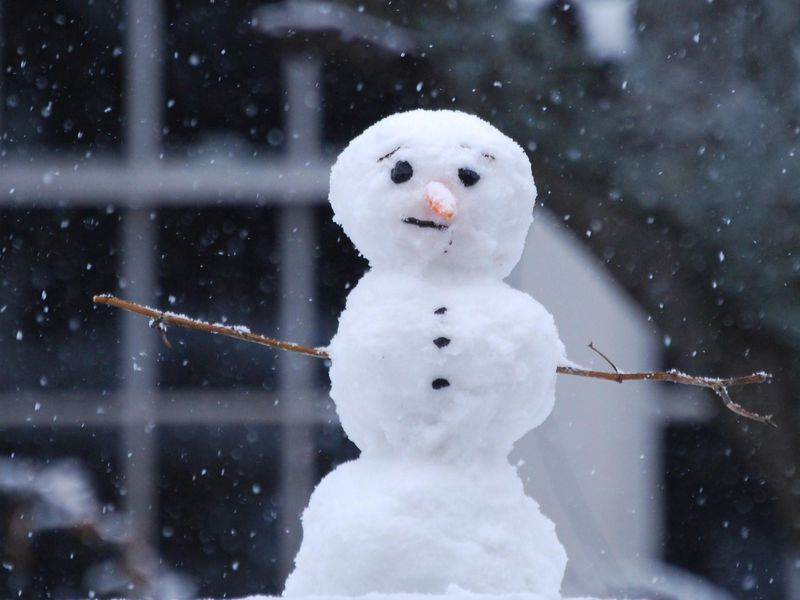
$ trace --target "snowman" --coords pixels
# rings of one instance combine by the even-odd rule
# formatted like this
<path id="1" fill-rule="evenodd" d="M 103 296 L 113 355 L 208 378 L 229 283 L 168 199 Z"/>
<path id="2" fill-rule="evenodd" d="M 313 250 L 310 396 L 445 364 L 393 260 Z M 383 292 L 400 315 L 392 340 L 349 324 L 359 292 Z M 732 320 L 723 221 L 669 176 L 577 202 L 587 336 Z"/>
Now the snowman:
<path id="1" fill-rule="evenodd" d="M 542 515 L 536 502 L 524 494 L 522 483 L 507 458 L 514 442 L 545 419 L 553 408 L 556 367 L 565 357 L 552 316 L 534 299 L 502 282 L 521 257 L 536 195 L 529 161 L 521 147 L 482 119 L 461 112 L 416 110 L 390 116 L 368 128 L 343 150 L 331 172 L 330 199 L 335 218 L 371 265 L 350 295 L 329 348 L 331 391 L 345 433 L 361 450 L 360 458 L 335 468 L 316 488 L 303 515 L 303 541 L 283 595 L 361 595 L 371 593 L 533 593 L 558 599 L 567 558 L 551 521 Z"/>

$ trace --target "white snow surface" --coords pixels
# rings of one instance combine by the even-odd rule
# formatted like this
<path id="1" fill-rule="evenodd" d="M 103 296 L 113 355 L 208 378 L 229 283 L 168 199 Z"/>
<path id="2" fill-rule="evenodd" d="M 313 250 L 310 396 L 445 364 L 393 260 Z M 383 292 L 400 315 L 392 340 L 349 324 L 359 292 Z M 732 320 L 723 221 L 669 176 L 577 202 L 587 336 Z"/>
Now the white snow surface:
<path id="1" fill-rule="evenodd" d="M 303 516 L 304 538 L 283 596 L 360 596 L 372 593 L 446 594 L 454 590 L 485 594 L 529 594 L 529 598 L 558 598 L 567 559 L 552 522 L 542 515 L 536 502 L 525 495 L 522 484 L 506 458 L 514 441 L 543 421 L 553 409 L 556 367 L 566 359 L 552 316 L 533 299 L 502 282 L 520 258 L 536 194 L 529 161 L 520 147 L 485 121 L 456 111 L 411 111 L 384 118 L 350 143 L 332 169 L 330 199 L 336 218 L 373 267 L 350 294 L 329 349 L 331 360 L 331 392 L 345 432 L 362 451 L 361 458 L 337 468 L 318 485 Z"/>
<path id="2" fill-rule="evenodd" d="M 477 593 L 506 593 L 534 591 L 547 598 L 558 598 L 567 557 L 555 534 L 553 523 L 541 514 L 535 501 L 525 495 L 514 468 L 504 462 L 494 461 L 461 465 L 435 464 L 428 460 L 399 460 L 366 456 L 341 466 L 319 484 L 303 517 L 304 540 L 296 561 L 296 570 L 286 583 L 285 597 L 330 593 L 354 597 L 372 592 L 394 593 L 407 591 L 444 595 L 452 585 Z"/>
<path id="3" fill-rule="evenodd" d="M 531 593 L 505 594 L 476 594 L 454 588 L 443 594 L 430 594 L 398 593 L 394 594 L 372 593 L 356 597 L 360 600 L 550 600 L 549 596 Z M 331 595 L 307 596 L 308 600 L 353 600 L 353 596 Z M 280 597 L 257 595 L 239 599 L 242 600 L 279 600 Z M 591 597 L 571 597 L 564 600 L 599 600 Z"/>
<path id="4" fill-rule="evenodd" d="M 432 461 L 471 462 L 490 458 L 504 463 L 513 443 L 528 431 L 541 424 L 553 409 L 556 366 L 563 361 L 564 351 L 551 315 L 529 296 L 494 278 L 439 278 L 431 280 L 377 268 L 365 275 L 348 297 L 337 333 L 328 348 L 331 358 L 331 393 L 344 430 L 365 455 L 428 458 Z M 442 377 L 451 385 L 434 391 L 432 382 Z M 440 349 L 433 341 L 443 337 L 450 342 Z M 435 313 L 445 307 L 444 315 Z"/>

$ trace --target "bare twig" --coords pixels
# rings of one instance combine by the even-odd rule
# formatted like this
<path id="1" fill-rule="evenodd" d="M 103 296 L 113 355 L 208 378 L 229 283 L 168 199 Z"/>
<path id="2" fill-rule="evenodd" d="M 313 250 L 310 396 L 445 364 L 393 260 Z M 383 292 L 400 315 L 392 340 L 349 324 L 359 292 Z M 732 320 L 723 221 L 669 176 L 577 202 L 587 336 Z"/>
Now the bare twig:
<path id="1" fill-rule="evenodd" d="M 771 374 L 764 372 L 758 372 L 746 376 L 726 378 L 718 378 L 689 375 L 673 369 L 668 371 L 635 373 L 595 371 L 568 366 L 560 366 L 556 368 L 558 373 L 620 382 L 637 380 L 658 381 L 701 387 L 713 390 L 721 399 L 727 408 L 740 416 L 776 427 L 771 415 L 762 415 L 748 410 L 731 400 L 727 388 L 734 386 L 766 383 L 771 380 Z"/>
<path id="2" fill-rule="evenodd" d="M 168 349 L 172 349 L 172 345 L 168 338 L 166 334 L 167 331 L 167 327 L 162 318 L 158 317 L 150 320 L 150 327 L 153 328 L 158 329 L 161 339 L 163 343 Z"/>
<path id="3" fill-rule="evenodd" d="M 619 373 L 619 370 L 613 362 L 602 352 L 594 346 L 592 341 L 589 341 L 588 347 L 595 352 L 605 360 L 613 369 L 617 373 Z"/>
<path id="4" fill-rule="evenodd" d="M 615 372 L 591 370 L 570 366 L 557 366 L 556 373 L 620 382 L 638 380 L 668 382 L 706 388 L 715 392 L 729 410 L 745 418 L 775 426 L 771 415 L 762 415 L 748 410 L 732 401 L 728 392 L 728 387 L 765 383 L 771 380 L 770 373 L 760 372 L 741 377 L 719 378 L 689 375 L 676 370 L 653 372 L 628 373 L 619 371 L 613 363 L 591 344 L 590 348 L 599 354 L 611 365 Z M 158 328 L 165 343 L 170 346 L 165 334 L 166 325 L 174 325 L 227 336 L 275 348 L 299 353 L 318 358 L 329 359 L 329 353 L 323 348 L 316 348 L 284 341 L 253 333 L 243 326 L 233 326 L 216 323 L 210 323 L 167 311 L 162 311 L 124 300 L 108 294 L 93 296 L 94 303 L 109 305 L 152 318 L 151 325 Z"/>
<path id="5" fill-rule="evenodd" d="M 231 326 L 218 323 L 210 323 L 167 311 L 162 311 L 124 300 L 107 294 L 93 296 L 94 303 L 105 304 L 152 318 L 151 326 L 158 326 L 161 332 L 165 333 L 161 326 L 172 325 L 223 335 L 271 347 L 303 354 L 319 358 L 328 358 L 328 354 L 323 348 L 315 348 L 284 341 L 253 333 L 247 328 L 243 326 Z"/>

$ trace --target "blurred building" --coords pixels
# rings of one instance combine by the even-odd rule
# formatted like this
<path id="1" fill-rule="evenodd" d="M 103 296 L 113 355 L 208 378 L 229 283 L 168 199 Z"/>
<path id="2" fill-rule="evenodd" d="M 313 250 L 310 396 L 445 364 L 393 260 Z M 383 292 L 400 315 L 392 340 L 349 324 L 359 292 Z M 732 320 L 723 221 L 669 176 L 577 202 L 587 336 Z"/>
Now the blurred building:
<path id="1" fill-rule="evenodd" d="M 169 331 L 170 350 L 141 318 L 91 306 L 91 294 L 104 292 L 208 319 L 240 323 L 285 339 L 323 346 L 331 337 L 347 291 L 366 266 L 331 220 L 326 203 L 329 166 L 345 142 L 384 114 L 419 106 L 451 106 L 449 99 L 437 96 L 435 78 L 414 33 L 354 10 L 313 3 L 130 0 L 107 2 L 45 0 L 34 8 L 19 2 L 0 4 L 2 50 L 0 206 L 0 449 L 7 456 L 51 460 L 74 456 L 89 470 L 101 503 L 130 517 L 139 542 L 156 550 L 164 567 L 182 574 L 201 597 L 279 592 L 300 539 L 299 515 L 315 482 L 338 463 L 358 455 L 339 429 L 321 362 L 188 331 Z M 661 566 L 665 512 L 662 417 L 703 418 L 690 398 L 671 411 L 657 401 L 667 392 L 659 388 L 561 380 L 557 413 L 544 427 L 522 440 L 513 456 L 530 491 L 555 520 L 573 559 L 568 589 L 600 592 L 669 575 Z M 661 335 L 553 220 L 539 213 L 524 260 L 512 280 L 553 310 L 573 361 L 602 367 L 602 361 L 582 348 L 591 339 L 629 370 L 659 368 Z M 37 533 L 21 567 L 0 577 L 4 595 L 20 589 L 26 597 L 81 595 L 96 584 L 83 574 L 95 558 L 70 543 Z"/>

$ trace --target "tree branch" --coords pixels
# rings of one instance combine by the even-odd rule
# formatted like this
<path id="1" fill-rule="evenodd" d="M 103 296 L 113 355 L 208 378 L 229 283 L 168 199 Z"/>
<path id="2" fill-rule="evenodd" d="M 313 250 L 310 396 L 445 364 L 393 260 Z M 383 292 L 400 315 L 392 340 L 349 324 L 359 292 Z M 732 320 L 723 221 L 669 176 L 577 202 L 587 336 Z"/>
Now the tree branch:
<path id="1" fill-rule="evenodd" d="M 170 346 L 166 336 L 166 325 L 173 325 L 222 335 L 251 342 L 270 347 L 324 359 L 329 358 L 329 353 L 323 348 L 316 348 L 284 341 L 253 333 L 246 327 L 238 325 L 226 325 L 219 323 L 210 323 L 168 311 L 162 311 L 121 299 L 109 294 L 103 294 L 92 297 L 94 303 L 107 305 L 150 317 L 150 326 L 158 328 L 165 345 Z M 556 373 L 619 382 L 638 380 L 668 382 L 706 388 L 714 391 L 728 409 L 745 418 L 775 426 L 771 415 L 761 415 L 746 409 L 731 399 L 727 388 L 732 386 L 768 383 L 772 376 L 764 371 L 741 377 L 719 378 L 689 375 L 676 370 L 634 373 L 598 371 L 569 366 L 557 366 Z M 616 371 L 616 366 L 609 362 Z M 597 350 L 590 344 L 591 349 Z"/>
<path id="2" fill-rule="evenodd" d="M 210 323 L 179 314 L 167 311 L 162 311 L 124 300 L 108 294 L 93 296 L 93 303 L 104 304 L 146 316 L 151 318 L 150 327 L 158 327 L 161 333 L 165 334 L 165 325 L 173 325 L 226 336 L 280 349 L 299 353 L 319 358 L 328 358 L 328 352 L 321 348 L 314 348 L 253 333 L 245 326 L 236 325 L 232 326 L 219 323 Z"/>
<path id="3" fill-rule="evenodd" d="M 764 372 L 757 372 L 746 376 L 726 378 L 718 378 L 689 375 L 673 369 L 668 371 L 635 373 L 595 371 L 567 366 L 560 366 L 556 368 L 558 373 L 620 382 L 637 380 L 658 381 L 702 387 L 713 390 L 729 410 L 743 417 L 777 427 L 772 419 L 772 415 L 762 415 L 748 410 L 731 399 L 727 387 L 765 383 L 771 382 L 771 374 Z"/>
<path id="4" fill-rule="evenodd" d="M 619 373 L 619 370 L 613 362 L 602 352 L 594 346 L 591 340 L 587 346 L 601 357 L 611 366 L 615 373 Z"/>

